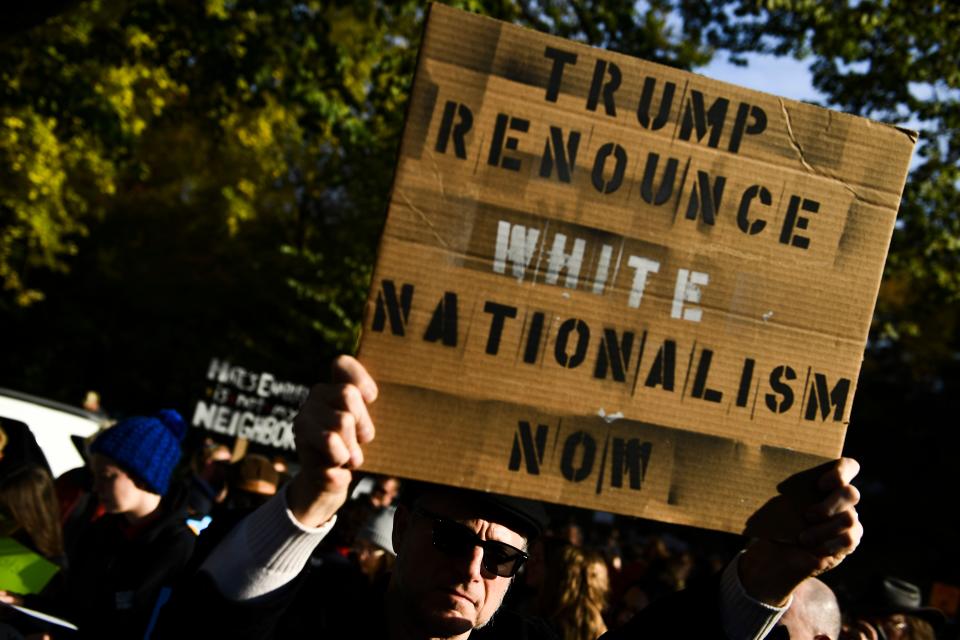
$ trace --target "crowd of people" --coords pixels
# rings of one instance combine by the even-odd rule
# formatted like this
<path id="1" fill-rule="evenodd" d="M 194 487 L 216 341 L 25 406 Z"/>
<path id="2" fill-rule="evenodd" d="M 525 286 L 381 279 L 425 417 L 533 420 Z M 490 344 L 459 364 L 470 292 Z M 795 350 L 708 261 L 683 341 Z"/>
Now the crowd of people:
<path id="1" fill-rule="evenodd" d="M 52 567 L 44 584 L 24 593 L 0 590 L 0 602 L 62 618 L 56 623 L 10 606 L 0 608 L 0 638 L 159 638 L 210 635 L 237 637 L 544 638 L 591 640 L 597 638 L 710 637 L 876 639 L 957 637 L 955 626 L 938 610 L 923 606 L 918 586 L 889 576 L 877 581 L 877 590 L 848 601 L 814 576 L 853 550 L 859 539 L 856 523 L 836 515 L 853 510 L 850 464 L 841 461 L 832 473 L 821 542 L 842 541 L 835 551 L 785 550 L 761 541 L 739 555 L 730 537 L 662 528 L 630 519 L 387 477 L 361 476 L 362 445 L 373 437 L 365 406 L 375 398 L 375 387 L 355 360 L 340 362 L 342 384 L 329 385 L 312 395 L 297 421 L 301 471 L 293 482 L 284 461 L 202 439 L 185 448 L 186 423 L 176 411 L 127 418 L 100 433 L 88 445 L 88 465 L 53 479 L 39 454 L 12 461 L 2 453 L 8 436 L 0 430 L 0 504 L 4 535 Z M 816 557 L 817 562 L 793 574 L 777 567 Z"/>

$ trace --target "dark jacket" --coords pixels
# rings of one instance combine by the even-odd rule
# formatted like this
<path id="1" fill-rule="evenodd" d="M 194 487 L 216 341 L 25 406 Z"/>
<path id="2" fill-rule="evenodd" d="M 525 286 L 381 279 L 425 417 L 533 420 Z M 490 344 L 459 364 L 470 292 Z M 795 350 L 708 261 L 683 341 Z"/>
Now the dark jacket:
<path id="1" fill-rule="evenodd" d="M 271 638 L 361 638 L 373 640 L 388 638 L 381 592 L 379 599 L 365 594 L 359 597 L 347 587 L 348 581 L 323 582 L 328 591 L 337 593 L 335 601 L 312 598 L 314 613 L 294 622 L 284 618 L 286 610 L 303 586 L 309 590 L 309 572 L 304 572 L 297 581 L 278 592 L 251 602 L 239 603 L 228 601 L 220 595 L 209 576 L 201 572 L 185 580 L 161 615 L 161 624 L 152 638 L 162 640 L 179 640 L 185 637 L 228 637 L 232 639 L 265 640 Z M 601 640 L 649 640 L 682 638 L 725 639 L 720 618 L 718 578 L 712 578 L 697 586 L 658 600 L 636 616 L 624 628 L 604 634 Z M 471 640 L 558 640 L 556 635 L 543 620 L 504 610 L 498 612 L 490 624 L 470 636 Z"/>
<path id="2" fill-rule="evenodd" d="M 122 515 L 106 515 L 97 520 L 84 531 L 70 560 L 70 572 L 68 577 L 67 602 L 63 603 L 63 615 L 79 626 L 81 637 L 134 639 L 143 637 L 162 589 L 171 585 L 185 568 L 192 554 L 196 535 L 185 525 L 186 513 L 182 501 L 164 499 L 155 518 L 136 528 L 131 528 Z"/>

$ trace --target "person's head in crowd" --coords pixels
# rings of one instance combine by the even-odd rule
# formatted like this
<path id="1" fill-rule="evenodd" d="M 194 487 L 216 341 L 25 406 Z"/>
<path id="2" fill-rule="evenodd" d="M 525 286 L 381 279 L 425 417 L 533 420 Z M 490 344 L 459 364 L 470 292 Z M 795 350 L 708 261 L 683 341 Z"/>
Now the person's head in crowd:
<path id="1" fill-rule="evenodd" d="M 837 599 L 831 588 L 817 578 L 807 578 L 794 593 L 792 603 L 775 628 L 767 637 L 771 640 L 838 640 L 841 629 L 841 613 Z"/>
<path id="2" fill-rule="evenodd" d="M 194 475 L 205 482 L 218 494 L 226 488 L 227 478 L 227 469 L 231 462 L 232 455 L 229 447 L 207 438 L 200 449 L 196 452 L 191 460 L 191 465 Z"/>
<path id="3" fill-rule="evenodd" d="M 561 538 L 571 545 L 579 547 L 583 545 L 584 541 L 584 534 L 582 529 L 576 522 L 570 522 L 561 527 L 558 533 Z"/>
<path id="4" fill-rule="evenodd" d="M 200 516 L 209 514 L 215 506 L 223 503 L 227 499 L 229 485 L 228 476 L 232 454 L 230 449 L 226 445 L 216 442 L 209 438 L 205 438 L 203 444 L 192 456 L 190 462 L 190 468 L 192 473 L 189 483 L 188 505 L 190 513 Z"/>
<path id="5" fill-rule="evenodd" d="M 387 507 L 374 512 L 357 533 L 353 547 L 353 553 L 362 572 L 372 581 L 376 581 L 392 570 L 396 556 L 393 546 L 392 538 L 395 507 Z"/>
<path id="6" fill-rule="evenodd" d="M 387 611 L 397 625 L 408 630 L 412 637 L 451 637 L 466 634 L 487 624 L 498 610 L 515 576 L 525 561 L 529 542 L 540 534 L 546 522 L 546 515 L 540 503 L 518 498 L 431 485 L 406 487 L 395 517 L 392 540 L 397 557 L 388 592 Z"/>
<path id="7" fill-rule="evenodd" d="M 256 508 L 265 502 L 277 492 L 279 483 L 279 476 L 270 459 L 260 454 L 248 454 L 230 466 L 229 475 L 229 503 L 232 508 Z"/>
<path id="8" fill-rule="evenodd" d="M 894 577 L 886 577 L 874 584 L 862 602 L 853 605 L 853 622 L 844 629 L 844 638 L 874 640 L 933 640 L 936 636 L 936 631 L 946 621 L 943 613 L 935 608 L 922 606 L 922 596 L 918 586 L 905 580 Z"/>
<path id="9" fill-rule="evenodd" d="M 82 406 L 85 410 L 96 413 L 101 412 L 101 401 L 99 393 L 93 390 L 88 390 L 85 394 Z"/>
<path id="10" fill-rule="evenodd" d="M 399 494 L 401 486 L 401 482 L 398 478 L 390 476 L 378 476 L 374 478 L 374 483 L 370 493 L 370 501 L 376 508 L 383 508 L 391 506 Z"/>
<path id="11" fill-rule="evenodd" d="M 123 514 L 132 522 L 151 514 L 159 507 L 161 499 L 168 491 L 171 475 L 181 456 L 180 443 L 186 431 L 186 424 L 175 410 L 163 410 L 152 416 L 138 416 L 125 419 L 101 433 L 91 445 L 94 490 L 107 513 Z"/>
<path id="12" fill-rule="evenodd" d="M 33 548 L 47 559 L 58 560 L 62 559 L 64 552 L 64 543 L 58 504 L 55 493 L 53 480 L 47 470 L 37 466 L 30 465 L 19 468 L 0 481 L 0 508 L 5 521 L 5 535 L 25 535 Z"/>
<path id="13" fill-rule="evenodd" d="M 684 551 L 673 555 L 663 560 L 662 567 L 657 576 L 661 584 L 669 591 L 678 591 L 684 589 L 691 574 L 694 568 L 694 560 L 692 555 L 689 551 Z"/>
<path id="14" fill-rule="evenodd" d="M 642 582 L 638 581 L 629 585 L 623 592 L 619 600 L 616 604 L 612 619 L 614 628 L 619 628 L 628 622 L 638 613 L 647 607 L 650 603 L 650 599 Z"/>
<path id="15" fill-rule="evenodd" d="M 609 591 L 609 578 L 606 565 L 601 556 L 572 545 L 562 539 L 558 544 L 545 544 L 545 555 L 544 580 L 538 606 L 539 614 L 552 623 L 563 640 L 593 640 L 607 630 L 602 615 L 607 606 Z"/>

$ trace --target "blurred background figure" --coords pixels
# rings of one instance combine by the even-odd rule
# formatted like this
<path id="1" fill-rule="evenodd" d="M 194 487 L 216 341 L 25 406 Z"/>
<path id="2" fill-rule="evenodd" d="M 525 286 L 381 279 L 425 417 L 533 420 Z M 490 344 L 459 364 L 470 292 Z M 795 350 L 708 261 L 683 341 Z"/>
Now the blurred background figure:
<path id="1" fill-rule="evenodd" d="M 400 480 L 396 477 L 384 476 L 376 476 L 374 480 L 369 499 L 371 504 L 375 507 L 380 508 L 390 507 L 399 494 L 401 486 Z"/>
<path id="2" fill-rule="evenodd" d="M 392 542 L 392 535 L 395 507 L 387 507 L 374 512 L 357 533 L 353 546 L 353 554 L 362 573 L 368 578 L 370 582 L 376 584 L 382 582 L 385 586 L 387 577 L 392 569 L 396 556 Z"/>
<path id="3" fill-rule="evenodd" d="M 63 570 L 67 566 L 59 510 L 52 478 L 47 470 L 36 466 L 25 466 L 11 473 L 0 481 L 0 536 L 10 537 L 27 549 L 44 558 L 60 569 L 48 565 L 43 571 L 47 582 L 39 592 L 23 594 L 0 590 L 0 603 L 23 605 L 36 609 L 47 609 L 50 605 L 50 599 L 55 598 L 65 583 Z M 9 621 L 8 633 L 13 633 L 14 628 L 32 638 L 38 637 L 44 626 L 28 616 L 18 616 L 5 608 L 0 614 L 0 618 Z"/>
<path id="4" fill-rule="evenodd" d="M 543 547 L 542 583 L 537 601 L 537 614 L 545 619 L 554 629 L 562 640 L 594 640 L 608 630 L 602 614 L 606 610 L 610 587 L 607 566 L 601 555 L 595 552 L 583 550 L 570 544 L 565 540 L 545 540 Z"/>
<path id="5" fill-rule="evenodd" d="M 922 606 L 921 590 L 913 583 L 894 577 L 885 577 L 877 583 L 864 599 L 853 604 L 851 608 L 851 619 L 844 627 L 841 637 L 845 640 L 935 640 L 938 632 L 945 622 L 945 615 L 937 608 Z"/>
<path id="6" fill-rule="evenodd" d="M 102 408 L 100 395 L 97 391 L 89 390 L 85 394 L 82 404 L 82 408 L 93 413 L 101 415 L 106 415 Z"/>
<path id="7" fill-rule="evenodd" d="M 77 624 L 88 638 L 143 638 L 152 613 L 163 592 L 183 571 L 193 551 L 195 536 L 186 525 L 185 492 L 169 491 L 171 475 L 181 456 L 180 442 L 186 431 L 186 424 L 176 411 L 164 410 L 153 416 L 128 418 L 101 433 L 91 445 L 94 490 L 105 513 L 83 532 L 71 557 L 66 598 L 62 599 L 63 616 Z"/>
<path id="8" fill-rule="evenodd" d="M 583 546 L 584 542 L 584 536 L 582 528 L 576 522 L 569 522 L 569 523 L 561 527 L 558 532 L 558 536 L 571 545 L 577 547 Z"/>
<path id="9" fill-rule="evenodd" d="M 3 517 L 3 535 L 12 537 L 25 546 L 58 565 L 65 566 L 64 544 L 58 504 L 55 494 L 53 480 L 45 469 L 35 466 L 25 466 L 0 480 L 0 513 Z"/>
<path id="10" fill-rule="evenodd" d="M 230 466 L 228 472 L 228 488 L 227 498 L 224 504 L 230 509 L 240 509 L 251 511 L 264 503 L 271 497 L 276 494 L 280 485 L 280 475 L 276 470 L 271 460 L 265 456 L 258 454 L 248 454 Z"/>
<path id="11" fill-rule="evenodd" d="M 810 578 L 802 583 L 795 593 L 791 605 L 776 626 L 766 637 L 770 640 L 838 640 L 841 629 L 841 612 L 836 596 L 829 586 L 815 578 Z"/>
<path id="12" fill-rule="evenodd" d="M 207 438 L 200 449 L 193 456 L 190 463 L 191 473 L 189 484 L 188 508 L 192 516 L 199 517 L 208 515 L 216 505 L 222 503 L 226 498 L 228 491 L 228 470 L 232 455 L 230 449 L 224 445 Z"/>
<path id="13" fill-rule="evenodd" d="M 50 472 L 50 467 L 42 450 L 39 446 L 34 435 L 27 426 L 21 422 L 0 418 L 0 480 L 26 466 L 35 466 L 40 467 Z"/>

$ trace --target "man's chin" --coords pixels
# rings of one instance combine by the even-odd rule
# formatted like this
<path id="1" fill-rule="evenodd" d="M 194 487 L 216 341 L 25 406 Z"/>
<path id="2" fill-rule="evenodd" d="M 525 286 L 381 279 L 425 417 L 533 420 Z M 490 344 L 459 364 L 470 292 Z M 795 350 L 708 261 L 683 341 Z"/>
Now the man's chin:
<path id="1" fill-rule="evenodd" d="M 458 636 L 466 633 L 470 631 L 474 628 L 473 622 L 467 619 L 457 615 L 452 612 L 447 612 L 447 615 L 429 615 L 424 621 L 424 627 L 430 637 L 445 638 Z"/>
<path id="2" fill-rule="evenodd" d="M 441 637 L 447 637 L 460 635 L 473 629 L 476 621 L 472 606 L 464 602 L 459 602 L 455 599 L 442 598 L 440 603 L 424 602 L 421 611 L 421 617 L 425 628 L 432 636 Z"/>

